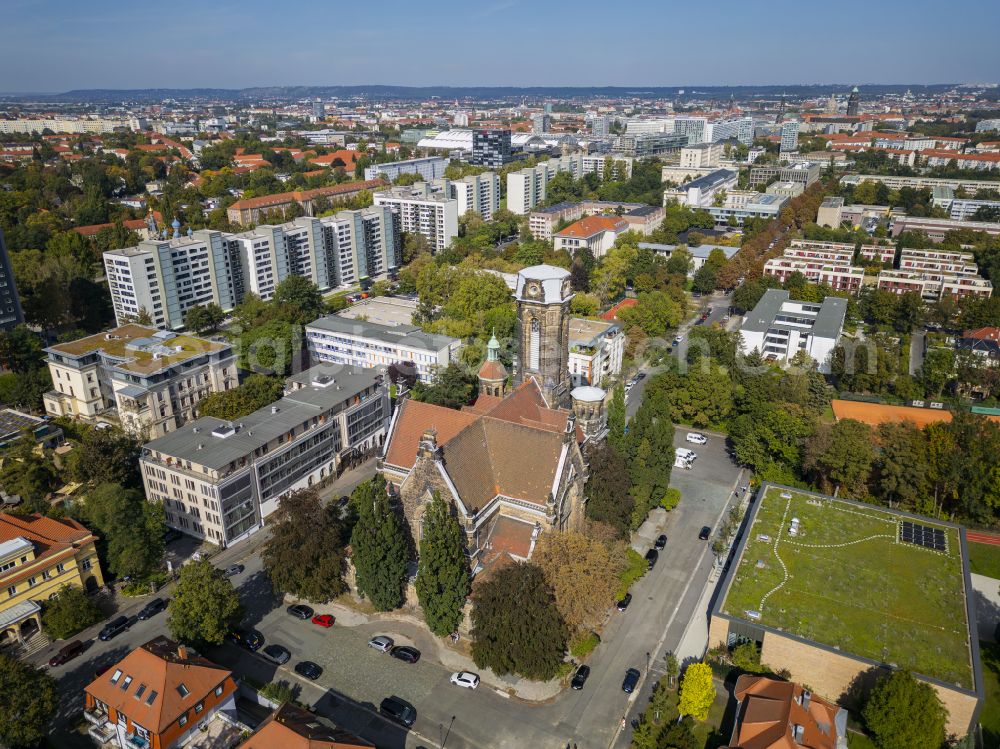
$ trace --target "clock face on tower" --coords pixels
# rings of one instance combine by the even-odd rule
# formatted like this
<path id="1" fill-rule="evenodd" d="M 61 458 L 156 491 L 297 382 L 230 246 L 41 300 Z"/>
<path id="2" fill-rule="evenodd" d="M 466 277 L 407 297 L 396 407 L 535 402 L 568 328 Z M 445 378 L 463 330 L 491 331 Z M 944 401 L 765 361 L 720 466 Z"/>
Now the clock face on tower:
<path id="1" fill-rule="evenodd" d="M 532 282 L 527 285 L 527 296 L 537 298 L 540 294 L 540 285 L 536 282 Z"/>

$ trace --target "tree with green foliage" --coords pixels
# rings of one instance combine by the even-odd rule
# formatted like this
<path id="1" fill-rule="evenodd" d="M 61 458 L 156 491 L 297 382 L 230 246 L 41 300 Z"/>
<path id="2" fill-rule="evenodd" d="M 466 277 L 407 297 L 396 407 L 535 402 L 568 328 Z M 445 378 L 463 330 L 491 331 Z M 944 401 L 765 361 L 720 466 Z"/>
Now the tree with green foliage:
<path id="1" fill-rule="evenodd" d="M 497 570 L 485 581 L 479 584 L 473 596 L 472 625 L 472 658 L 480 668 L 489 668 L 498 675 L 513 673 L 533 680 L 548 680 L 556 675 L 567 647 L 568 631 L 556 605 L 554 592 L 545 580 L 544 573 L 538 566 L 521 561 Z"/>
<path id="2" fill-rule="evenodd" d="M 800 465 L 802 444 L 811 431 L 811 422 L 802 415 L 800 409 L 790 407 L 785 403 L 763 403 L 731 420 L 729 432 L 736 456 L 740 464 L 748 466 L 757 474 L 775 480 L 792 477 Z"/>
<path id="3" fill-rule="evenodd" d="M 678 709 L 681 716 L 690 716 L 698 721 L 705 721 L 708 717 L 709 711 L 715 699 L 716 693 L 713 681 L 711 668 L 706 662 L 690 664 L 685 671 L 681 682 Z"/>
<path id="4" fill-rule="evenodd" d="M 754 642 L 745 642 L 738 645 L 731 651 L 730 656 L 732 662 L 735 667 L 747 673 L 761 673 L 761 648 Z"/>
<path id="5" fill-rule="evenodd" d="M 196 305 L 188 309 L 184 318 L 184 328 L 199 334 L 216 331 L 225 318 L 225 313 L 218 304 L 211 302 L 204 305 Z"/>
<path id="6" fill-rule="evenodd" d="M 878 458 L 877 463 L 877 486 L 881 495 L 890 506 L 916 512 L 927 512 L 926 501 L 931 494 L 928 466 L 929 462 L 927 443 L 924 433 L 913 423 L 904 421 L 897 423 L 883 423 L 877 429 Z"/>
<path id="7" fill-rule="evenodd" d="M 466 371 L 455 362 L 451 362 L 443 369 L 437 370 L 433 384 L 429 385 L 420 381 L 416 382 L 411 392 L 411 397 L 415 400 L 456 409 L 468 404 L 472 400 L 476 390 L 477 381 L 474 375 Z"/>
<path id="8" fill-rule="evenodd" d="M 272 303 L 281 310 L 283 319 L 302 325 L 308 324 L 325 313 L 325 305 L 318 287 L 305 276 L 295 275 L 289 275 L 275 287 Z"/>
<path id="9" fill-rule="evenodd" d="M 832 424 L 822 424 L 806 442 L 803 453 L 803 470 L 813 477 L 817 484 L 825 491 L 835 488 L 842 488 L 855 496 L 864 496 L 867 492 L 866 482 L 875 459 L 875 450 L 872 440 L 871 428 L 867 424 L 851 419 L 844 419 Z"/>
<path id="10" fill-rule="evenodd" d="M 228 578 L 207 559 L 189 562 L 181 567 L 176 586 L 168 604 L 168 627 L 173 637 L 181 642 L 196 645 L 220 645 L 226 636 L 238 623 L 243 615 L 243 609 L 237 592 Z"/>
<path id="11" fill-rule="evenodd" d="M 437 635 L 443 636 L 456 630 L 461 621 L 465 604 L 470 591 L 470 574 L 464 547 L 464 534 L 448 503 L 444 501 L 439 492 L 435 491 L 425 511 L 421 525 L 422 531 L 419 548 L 419 566 L 415 586 L 419 601 L 429 628 Z"/>
<path id="12" fill-rule="evenodd" d="M 0 473 L 0 485 L 7 494 L 21 496 L 22 504 L 16 508 L 18 512 L 43 512 L 47 507 L 45 500 L 47 495 L 59 486 L 59 477 L 50 459 L 45 455 L 36 453 L 33 439 L 20 439 L 6 450 Z"/>
<path id="13" fill-rule="evenodd" d="M 121 429 L 114 427 L 103 429 L 91 428 L 85 434 L 83 439 L 70 455 L 69 464 L 71 474 L 75 480 L 82 483 L 101 484 L 117 484 L 124 487 L 139 489 L 142 485 L 138 464 L 142 443 L 140 439 Z"/>
<path id="14" fill-rule="evenodd" d="M 114 483 L 102 483 L 87 493 L 84 508 L 85 517 L 97 530 L 102 541 L 97 548 L 105 550 L 107 569 L 117 576 L 144 577 L 160 567 L 164 550 L 164 515 L 161 503 L 148 501 L 139 490 L 129 489 Z"/>
<path id="15" fill-rule="evenodd" d="M 56 594 L 43 603 L 42 620 L 45 632 L 55 639 L 64 640 L 101 620 L 103 616 L 94 599 L 86 594 L 81 587 L 73 585 L 63 585 Z"/>
<path id="16" fill-rule="evenodd" d="M 613 391 L 611 400 L 608 406 L 607 415 L 608 443 L 620 453 L 624 448 L 626 420 L 626 408 L 624 391 L 621 385 L 617 385 Z"/>
<path id="17" fill-rule="evenodd" d="M 588 500 L 586 506 L 586 515 L 588 519 L 604 523 L 615 529 L 622 538 L 626 537 L 630 529 L 633 510 L 635 503 L 630 493 L 631 482 L 624 458 L 607 442 L 594 447 L 589 455 L 590 477 L 586 485 Z"/>
<path id="18" fill-rule="evenodd" d="M 937 693 L 931 685 L 916 679 L 909 671 L 899 670 L 881 678 L 871 690 L 862 713 L 866 726 L 880 749 L 939 749 L 945 741 L 945 727 L 948 714 Z"/>
<path id="19" fill-rule="evenodd" d="M 0 742 L 13 749 L 26 749 L 37 746 L 45 737 L 58 706 L 57 686 L 55 680 L 43 671 L 30 664 L 0 653 Z"/>
<path id="20" fill-rule="evenodd" d="M 351 560 L 355 568 L 357 589 L 360 594 L 368 598 L 378 611 L 388 611 L 402 606 L 409 558 L 409 544 L 406 530 L 400 515 L 390 504 L 384 477 L 379 474 L 357 487 L 352 494 L 351 500 L 353 508 L 357 513 L 357 520 L 351 534 Z"/>
<path id="21" fill-rule="evenodd" d="M 8 330 L 0 331 L 0 362 L 7 369 L 16 374 L 23 375 L 34 371 L 40 368 L 45 355 L 42 349 L 44 345 L 42 337 L 23 324 Z"/>
<path id="22" fill-rule="evenodd" d="M 327 602 L 345 591 L 346 587 L 343 581 L 345 559 L 344 542 L 345 532 L 335 503 L 324 504 L 315 490 L 306 489 L 292 492 L 281 499 L 269 522 L 271 534 L 264 546 L 261 555 L 264 567 L 275 591 L 320 603 Z"/>
<path id="23" fill-rule="evenodd" d="M 668 293 L 663 291 L 650 291 L 638 295 L 636 304 L 630 307 L 626 307 L 619 312 L 619 317 L 626 328 L 637 327 L 641 328 L 648 337 L 662 337 L 670 330 L 674 329 L 681 321 L 684 311 L 684 306 Z"/>
<path id="24" fill-rule="evenodd" d="M 721 424 L 728 418 L 733 408 L 733 386 L 729 374 L 720 367 L 710 365 L 693 369 L 681 381 L 680 386 L 672 398 L 673 420 L 678 423 L 689 424 L 698 427 L 704 427 Z"/>
<path id="25" fill-rule="evenodd" d="M 282 378 L 258 374 L 250 374 L 239 387 L 212 393 L 200 400 L 197 406 L 199 416 L 209 416 L 225 420 L 236 420 L 267 406 L 282 397 L 284 390 Z"/>

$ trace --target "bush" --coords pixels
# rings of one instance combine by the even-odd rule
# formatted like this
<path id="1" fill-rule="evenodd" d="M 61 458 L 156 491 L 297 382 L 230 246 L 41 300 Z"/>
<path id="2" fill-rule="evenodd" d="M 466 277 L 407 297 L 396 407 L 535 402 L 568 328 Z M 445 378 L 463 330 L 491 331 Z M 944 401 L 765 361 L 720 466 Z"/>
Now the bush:
<path id="1" fill-rule="evenodd" d="M 761 655 L 760 650 L 755 643 L 746 642 L 737 646 L 731 651 L 730 656 L 732 662 L 735 667 L 749 673 L 759 673 L 762 671 L 760 659 Z"/>
<path id="2" fill-rule="evenodd" d="M 680 502 L 682 495 L 681 490 L 672 487 L 667 489 L 663 498 L 660 504 L 665 510 L 669 511 L 675 508 Z"/>
<path id="3" fill-rule="evenodd" d="M 582 659 L 589 655 L 597 646 L 600 642 L 599 634 L 592 632 L 579 635 L 571 641 L 569 649 L 572 656 L 578 659 Z"/>
<path id="4" fill-rule="evenodd" d="M 129 597 L 137 597 L 151 594 L 166 584 L 168 578 L 165 572 L 156 572 L 141 579 L 133 580 L 122 587 L 121 591 L 124 596 Z"/>
<path id="5" fill-rule="evenodd" d="M 295 697 L 297 692 L 287 681 L 280 681 L 278 682 L 270 682 L 258 690 L 260 695 L 272 701 L 280 704 L 286 702 L 292 701 Z"/>
<path id="6" fill-rule="evenodd" d="M 643 556 L 630 547 L 626 551 L 626 557 L 627 565 L 620 575 L 620 585 L 617 594 L 621 599 L 628 591 L 632 584 L 642 577 L 648 570 L 648 563 Z"/>

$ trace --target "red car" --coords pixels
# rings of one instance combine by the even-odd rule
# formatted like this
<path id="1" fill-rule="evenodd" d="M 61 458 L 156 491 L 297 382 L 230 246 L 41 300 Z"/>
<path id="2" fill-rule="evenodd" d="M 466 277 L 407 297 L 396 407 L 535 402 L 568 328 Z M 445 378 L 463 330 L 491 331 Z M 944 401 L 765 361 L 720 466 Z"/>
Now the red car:
<path id="1" fill-rule="evenodd" d="M 327 614 L 318 614 L 311 619 L 312 623 L 325 628 L 333 627 L 335 619 L 333 615 Z"/>

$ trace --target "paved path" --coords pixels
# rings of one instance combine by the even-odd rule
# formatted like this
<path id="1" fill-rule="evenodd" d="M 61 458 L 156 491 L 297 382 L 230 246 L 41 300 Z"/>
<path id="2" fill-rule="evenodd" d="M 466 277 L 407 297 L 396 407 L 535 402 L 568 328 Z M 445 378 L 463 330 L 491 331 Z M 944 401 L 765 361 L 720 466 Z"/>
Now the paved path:
<path id="1" fill-rule="evenodd" d="M 911 335 L 909 355 L 909 374 L 915 377 L 922 366 L 926 347 L 926 333 L 922 330 L 914 330 Z"/>

